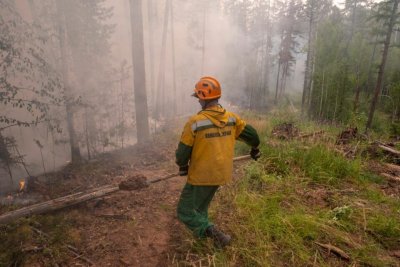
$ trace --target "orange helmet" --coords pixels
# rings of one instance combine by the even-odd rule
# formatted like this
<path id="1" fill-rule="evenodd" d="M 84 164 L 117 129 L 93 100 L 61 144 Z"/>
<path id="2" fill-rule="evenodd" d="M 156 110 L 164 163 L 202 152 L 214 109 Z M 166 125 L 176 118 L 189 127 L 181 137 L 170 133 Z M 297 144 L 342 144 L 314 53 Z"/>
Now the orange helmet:
<path id="1" fill-rule="evenodd" d="M 202 100 L 208 100 L 217 99 L 221 97 L 221 88 L 220 84 L 216 79 L 212 77 L 206 76 L 207 77 L 202 77 L 196 84 L 194 90 L 195 93 L 192 96 L 196 97 Z"/>

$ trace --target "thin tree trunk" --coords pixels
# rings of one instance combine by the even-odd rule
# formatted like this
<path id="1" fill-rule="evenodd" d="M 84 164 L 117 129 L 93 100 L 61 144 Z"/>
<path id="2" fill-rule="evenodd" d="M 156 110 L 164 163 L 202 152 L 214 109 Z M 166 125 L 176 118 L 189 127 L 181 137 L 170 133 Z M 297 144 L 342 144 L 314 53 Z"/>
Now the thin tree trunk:
<path id="1" fill-rule="evenodd" d="M 121 131 L 120 133 L 121 143 L 121 147 L 123 150 L 124 146 L 124 139 L 125 131 L 124 112 L 124 99 L 125 101 L 123 86 L 123 82 L 125 77 L 124 70 L 124 66 L 125 65 L 121 64 L 121 68 L 120 73 L 121 71 L 120 89 L 121 105 L 120 109 L 121 108 L 120 127 Z"/>
<path id="2" fill-rule="evenodd" d="M 177 108 L 178 102 L 176 96 L 177 98 L 176 78 L 176 73 L 175 54 L 175 44 L 174 25 L 174 19 L 173 6 L 173 2 L 174 1 L 170 0 L 171 21 L 171 34 L 172 54 L 172 74 L 173 86 L 173 115 L 174 117 L 177 113 Z"/>
<path id="3" fill-rule="evenodd" d="M 155 62 L 154 64 L 154 33 L 155 29 L 154 25 L 153 8 L 154 10 L 153 4 L 153 0 L 147 0 L 148 21 L 149 33 L 149 48 L 150 70 L 150 89 L 152 102 L 152 106 L 153 110 L 154 110 L 156 103 L 155 101 L 156 97 L 155 76 L 154 69 Z"/>
<path id="4" fill-rule="evenodd" d="M 360 77 L 360 74 L 358 69 L 357 71 L 356 88 L 355 93 L 355 97 L 354 101 L 353 110 L 355 112 L 357 112 L 359 105 L 359 98 L 361 90 L 361 86 L 359 81 Z"/>
<path id="5" fill-rule="evenodd" d="M 279 60 L 278 65 L 278 70 L 276 82 L 276 86 L 275 95 L 274 104 L 276 105 L 278 101 L 278 96 L 279 86 L 279 82 L 280 74 L 281 64 Z"/>
<path id="6" fill-rule="evenodd" d="M 40 152 L 42 161 L 42 165 L 44 173 L 45 178 L 46 176 L 46 172 L 45 163 L 43 155 L 42 149 L 43 148 L 39 147 Z"/>
<path id="7" fill-rule="evenodd" d="M 131 23 L 132 39 L 132 57 L 134 80 L 135 108 L 136 119 L 137 135 L 137 139 L 139 144 L 146 142 L 150 136 L 148 117 L 147 95 L 146 88 L 145 65 L 144 54 L 143 31 L 142 6 L 142 0 L 130 0 Z"/>
<path id="8" fill-rule="evenodd" d="M 71 89 L 69 83 L 70 78 L 69 76 L 68 61 L 67 54 L 66 25 L 64 13 L 63 14 L 62 0 L 56 0 L 56 4 L 58 20 L 59 36 L 60 47 L 61 55 L 61 70 L 63 82 L 64 90 L 64 94 L 66 97 L 66 107 L 67 127 L 69 135 L 70 140 L 71 160 L 73 164 L 81 162 L 81 155 L 79 145 L 77 139 L 75 130 L 73 117 L 72 96 Z"/>
<path id="9" fill-rule="evenodd" d="M 314 86 L 314 81 L 313 77 L 315 72 L 316 65 L 315 61 L 316 55 L 316 48 L 315 50 L 313 44 L 311 47 L 311 68 L 309 80 L 308 96 L 305 103 L 307 106 L 308 113 L 310 114 L 311 104 L 311 100 L 313 92 Z M 318 32 L 315 32 L 313 37 L 313 41 L 317 41 L 318 37 Z"/>
<path id="10" fill-rule="evenodd" d="M 321 119 L 322 113 L 322 107 L 324 96 L 324 91 L 325 75 L 325 70 L 323 70 L 323 73 L 321 89 L 320 103 L 319 112 L 319 119 Z"/>
<path id="11" fill-rule="evenodd" d="M 90 147 L 89 136 L 88 123 L 88 119 L 87 108 L 85 108 L 85 136 L 87 149 L 88 159 L 89 161 L 91 158 Z"/>
<path id="12" fill-rule="evenodd" d="M 309 24 L 308 40 L 307 49 L 307 54 L 305 71 L 304 78 L 303 88 L 302 99 L 302 104 L 301 111 L 303 115 L 305 113 L 304 112 L 308 98 L 312 97 L 310 96 L 310 92 L 311 82 L 310 84 L 311 76 L 311 70 L 313 62 L 312 61 L 312 51 L 313 33 L 314 15 L 314 11 L 312 11 L 310 15 Z"/>
<path id="13" fill-rule="evenodd" d="M 371 106 L 365 131 L 366 133 L 370 128 L 371 126 L 379 95 L 381 91 L 383 80 L 384 73 L 387 60 L 387 57 L 389 49 L 391 37 L 393 30 L 394 25 L 396 21 L 396 15 L 398 7 L 399 1 L 400 0 L 394 0 L 393 7 L 391 13 L 390 20 L 388 26 L 388 30 L 386 34 L 386 38 L 384 44 L 384 50 L 383 50 L 381 63 L 379 67 L 377 82 L 376 84 L 374 96 L 372 100 Z"/>
<path id="14" fill-rule="evenodd" d="M 157 98 L 156 102 L 155 117 L 159 118 L 162 112 L 165 112 L 165 107 L 164 109 L 165 103 L 165 96 L 164 92 L 165 88 L 165 60 L 166 54 L 167 34 L 168 26 L 169 18 L 168 20 L 169 12 L 169 8 L 170 6 L 169 1 L 171 0 L 167 0 L 166 3 L 164 13 L 164 18 L 162 38 L 160 57 L 158 77 L 156 98 Z"/>
<path id="15" fill-rule="evenodd" d="M 337 120 L 336 119 L 336 115 L 338 106 L 339 90 L 337 87 L 336 89 L 335 104 L 333 117 L 333 121 Z"/>
<path id="16" fill-rule="evenodd" d="M 21 161 L 22 162 L 20 162 L 26 172 L 29 177 L 31 176 L 29 171 L 28 170 L 26 165 L 23 159 L 23 156 L 21 155 L 17 146 L 14 147 L 16 152 L 18 156 Z"/>

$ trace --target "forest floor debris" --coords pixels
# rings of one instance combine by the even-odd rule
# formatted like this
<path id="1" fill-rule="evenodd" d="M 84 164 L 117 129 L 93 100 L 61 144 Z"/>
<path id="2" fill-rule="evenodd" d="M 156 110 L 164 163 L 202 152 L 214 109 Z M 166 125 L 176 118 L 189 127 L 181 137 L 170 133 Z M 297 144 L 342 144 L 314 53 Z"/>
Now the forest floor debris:
<path id="1" fill-rule="evenodd" d="M 336 144 L 340 145 L 341 144 L 347 144 L 358 137 L 358 128 L 356 127 L 349 127 L 341 132 L 338 136 L 337 139 Z"/>
<path id="2" fill-rule="evenodd" d="M 278 125 L 276 125 L 272 131 L 272 136 L 273 136 L 279 139 L 286 140 L 290 140 L 294 138 L 295 137 L 299 136 L 299 129 L 292 123 L 285 122 Z"/>
<path id="3" fill-rule="evenodd" d="M 60 184 L 39 178 L 40 183 L 56 190 L 50 195 L 61 196 L 68 192 L 76 193 L 110 184 L 116 185 L 128 180 L 127 188 L 138 188 L 139 190 L 117 192 L 60 212 L 23 219 L 16 225 L 0 226 L 0 235 L 18 233 L 18 238 L 7 240 L 17 240 L 27 232 L 27 241 L 8 246 L 24 252 L 19 262 L 32 265 L 51 265 L 55 266 L 88 265 L 81 257 L 86 257 L 96 266 L 255 266 L 268 262 L 286 264 L 293 266 L 356 266 L 374 262 L 373 266 L 393 264 L 397 259 L 396 252 L 399 248 L 396 218 L 388 216 L 396 208 L 400 185 L 388 182 L 380 173 L 397 174 L 397 164 L 387 165 L 373 159 L 361 165 L 359 151 L 369 146 L 362 140 L 354 140 L 347 144 L 336 145 L 336 133 L 314 128 L 311 133 L 299 134 L 291 140 L 271 139 L 271 143 L 261 148 L 265 156 L 256 162 L 249 162 L 234 170 L 233 183 L 220 189 L 211 207 L 211 216 L 218 226 L 232 234 L 235 242 L 225 251 L 216 251 L 211 242 L 194 238 L 177 219 L 175 208 L 185 179 L 178 176 L 145 188 L 145 183 L 176 171 L 173 156 L 176 144 L 166 141 L 159 151 L 154 148 L 133 147 L 103 156 L 96 160 L 80 166 L 70 167 L 66 179 L 58 173 L 51 175 L 60 177 Z M 35 227 L 48 234 L 52 242 L 43 243 L 35 234 L 32 241 L 26 225 Z M 78 250 L 75 256 L 63 246 L 64 241 Z M 356 158 L 345 156 L 346 151 L 355 151 Z M 343 150 L 343 154 L 333 152 L 335 148 Z M 248 147 L 244 146 L 237 151 L 247 151 Z M 44 226 L 38 227 L 35 221 L 40 221 Z"/>

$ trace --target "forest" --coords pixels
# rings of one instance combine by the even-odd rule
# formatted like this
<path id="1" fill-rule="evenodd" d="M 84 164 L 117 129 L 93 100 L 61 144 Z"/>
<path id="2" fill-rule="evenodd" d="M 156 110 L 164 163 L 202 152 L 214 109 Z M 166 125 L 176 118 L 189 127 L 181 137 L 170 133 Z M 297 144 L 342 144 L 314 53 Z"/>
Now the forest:
<path id="1" fill-rule="evenodd" d="M 118 0 L 0 0 L 0 266 L 400 266 L 400 0 Z M 210 218 L 218 227 L 232 236 L 231 244 L 222 250 L 214 246 L 212 240 L 195 237 L 180 221 L 177 206 L 187 179 L 178 175 L 177 157 L 185 123 L 202 110 L 201 101 L 192 96 L 200 78 L 206 76 L 215 77 L 221 86 L 220 106 L 237 114 L 258 132 L 261 157 L 251 161 L 249 154 L 251 147 L 237 141 L 234 150 L 232 181 L 219 188 L 210 207 Z"/>

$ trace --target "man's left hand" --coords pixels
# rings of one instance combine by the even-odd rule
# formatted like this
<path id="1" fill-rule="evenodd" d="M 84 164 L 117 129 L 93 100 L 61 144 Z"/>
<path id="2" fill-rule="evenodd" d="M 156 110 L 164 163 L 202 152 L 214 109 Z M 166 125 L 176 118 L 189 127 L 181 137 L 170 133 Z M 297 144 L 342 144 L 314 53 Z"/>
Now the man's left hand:
<path id="1" fill-rule="evenodd" d="M 259 149 L 257 148 L 252 148 L 250 152 L 250 154 L 251 158 L 255 160 L 256 162 L 257 160 L 257 159 L 261 157 L 261 153 Z"/>

